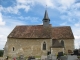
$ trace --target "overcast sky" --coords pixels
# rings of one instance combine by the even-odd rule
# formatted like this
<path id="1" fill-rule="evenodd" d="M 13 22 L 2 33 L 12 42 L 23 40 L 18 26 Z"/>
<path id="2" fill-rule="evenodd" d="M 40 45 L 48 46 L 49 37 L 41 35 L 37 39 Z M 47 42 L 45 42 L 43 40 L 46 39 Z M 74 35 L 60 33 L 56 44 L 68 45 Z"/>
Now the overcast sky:
<path id="1" fill-rule="evenodd" d="M 71 28 L 73 32 L 75 39 L 74 43 L 75 47 L 75 48 L 79 48 L 80 46 L 80 0 L 0 0 L 0 49 L 3 49 L 5 44 L 7 40 L 7 37 L 12 30 L 13 30 L 16 25 L 38 25 L 42 24 L 42 20 L 44 16 L 45 9 L 47 9 L 48 13 L 50 19 L 50 23 L 51 23 L 53 27 L 58 26 L 71 26 Z M 47 4 L 47 8 L 46 7 Z"/>

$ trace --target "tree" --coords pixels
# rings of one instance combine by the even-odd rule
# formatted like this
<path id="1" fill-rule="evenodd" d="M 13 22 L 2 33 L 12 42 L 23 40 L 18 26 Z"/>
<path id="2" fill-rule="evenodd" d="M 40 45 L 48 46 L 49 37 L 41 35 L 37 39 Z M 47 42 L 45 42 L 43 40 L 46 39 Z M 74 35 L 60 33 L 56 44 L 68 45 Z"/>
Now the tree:
<path id="1" fill-rule="evenodd" d="M 0 50 L 0 57 L 2 57 L 4 52 L 4 50 Z"/>

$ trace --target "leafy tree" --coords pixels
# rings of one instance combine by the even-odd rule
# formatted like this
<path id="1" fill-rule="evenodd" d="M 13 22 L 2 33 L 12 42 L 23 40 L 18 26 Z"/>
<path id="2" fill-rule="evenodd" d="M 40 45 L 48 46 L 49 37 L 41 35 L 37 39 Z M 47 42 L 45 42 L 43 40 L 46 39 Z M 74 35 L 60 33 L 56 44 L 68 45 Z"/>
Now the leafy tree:
<path id="1" fill-rule="evenodd" d="M 0 57 L 2 57 L 4 52 L 4 50 L 0 50 Z"/>

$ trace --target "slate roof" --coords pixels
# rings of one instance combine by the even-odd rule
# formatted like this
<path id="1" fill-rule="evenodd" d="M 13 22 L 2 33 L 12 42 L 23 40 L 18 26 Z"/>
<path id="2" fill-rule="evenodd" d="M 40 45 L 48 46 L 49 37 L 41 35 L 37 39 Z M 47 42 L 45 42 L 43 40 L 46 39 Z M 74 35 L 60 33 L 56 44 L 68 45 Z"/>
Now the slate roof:
<path id="1" fill-rule="evenodd" d="M 28 25 L 25 25 L 21 26 L 16 26 L 13 30 L 8 36 L 8 38 L 45 38 L 58 39 L 74 39 L 74 37 L 71 29 L 70 26 L 58 27 L 53 27 L 50 25 L 49 27 L 45 27 L 42 25 L 30 25 L 32 26 Z"/>
<path id="2" fill-rule="evenodd" d="M 45 10 L 45 14 L 43 20 L 50 20 L 48 16 L 48 14 L 47 10 Z"/>

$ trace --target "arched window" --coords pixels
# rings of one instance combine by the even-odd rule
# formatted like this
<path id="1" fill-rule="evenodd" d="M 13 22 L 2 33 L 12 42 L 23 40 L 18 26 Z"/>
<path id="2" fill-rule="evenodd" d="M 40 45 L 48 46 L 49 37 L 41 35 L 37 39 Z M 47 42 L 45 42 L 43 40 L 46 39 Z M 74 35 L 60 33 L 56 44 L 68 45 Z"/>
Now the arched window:
<path id="1" fill-rule="evenodd" d="M 43 50 L 46 50 L 46 43 L 44 41 L 43 46 Z"/>
<path id="2" fill-rule="evenodd" d="M 13 46 L 13 50 L 14 52 L 14 48 Z"/>
<path id="3" fill-rule="evenodd" d="M 64 48 L 64 42 L 65 41 L 61 40 L 61 43 Z"/>

